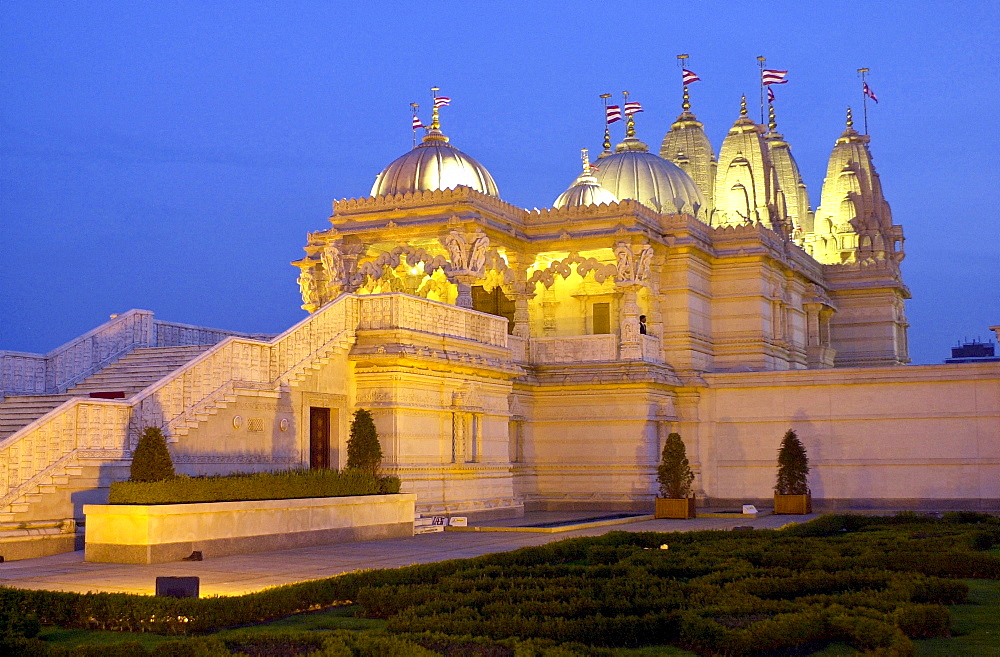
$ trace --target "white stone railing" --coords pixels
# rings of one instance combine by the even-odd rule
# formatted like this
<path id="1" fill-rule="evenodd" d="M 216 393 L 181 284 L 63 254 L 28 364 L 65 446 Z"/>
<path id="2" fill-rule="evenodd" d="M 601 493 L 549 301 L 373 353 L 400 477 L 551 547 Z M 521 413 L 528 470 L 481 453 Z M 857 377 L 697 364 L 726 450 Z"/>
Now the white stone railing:
<path id="1" fill-rule="evenodd" d="M 217 344 L 227 337 L 231 336 L 242 337 L 255 340 L 270 340 L 274 335 L 262 334 L 250 334 L 159 320 L 153 320 L 153 337 L 150 346 L 162 347 L 208 345 Z"/>
<path id="2" fill-rule="evenodd" d="M 130 408 L 128 402 L 82 398 L 75 398 L 66 402 L 55 411 L 35 421 L 0 443 L 0 506 L 10 504 L 18 494 L 18 489 L 33 482 L 43 483 L 44 478 L 78 450 L 98 450 L 105 453 L 124 454 Z"/>
<path id="3" fill-rule="evenodd" d="M 508 319 L 465 309 L 447 304 L 398 293 L 358 296 L 360 304 L 358 330 L 368 330 L 404 328 L 453 337 L 463 338 L 498 347 L 507 347 Z"/>
<path id="4" fill-rule="evenodd" d="M 539 337 L 530 339 L 530 363 L 535 364 L 546 364 L 609 361 L 614 361 L 618 359 L 618 337 L 614 334 L 555 337 Z"/>
<path id="5" fill-rule="evenodd" d="M 217 343 L 228 336 L 237 335 L 254 339 L 268 339 L 272 336 L 248 335 L 235 332 L 155 320 L 151 311 L 134 309 L 113 318 L 104 324 L 44 355 L 0 350 L 0 397 L 19 394 L 55 394 L 63 392 L 113 362 L 141 347 L 166 346 L 209 345 Z"/>
<path id="6" fill-rule="evenodd" d="M 0 396 L 15 394 L 53 394 L 62 392 L 107 365 L 139 347 L 150 345 L 153 313 L 143 310 L 130 310 L 81 336 L 44 355 L 12 352 L 0 352 Z"/>
<path id="7" fill-rule="evenodd" d="M 517 362 L 529 362 L 536 365 L 568 363 L 616 361 L 621 359 L 618 337 L 614 334 L 550 337 L 533 337 L 524 344 L 524 340 L 511 336 L 509 340 L 511 345 L 511 358 Z M 662 363 L 661 341 L 658 337 L 650 335 L 640 335 L 641 360 L 645 362 Z"/>
<path id="8" fill-rule="evenodd" d="M 640 343 L 642 358 L 643 362 L 663 363 L 662 352 L 662 343 L 660 338 L 656 336 L 646 334 L 640 336 Z"/>
<path id="9" fill-rule="evenodd" d="M 511 356 L 511 360 L 517 363 L 524 363 L 528 362 L 528 339 L 513 335 L 508 335 L 507 340 Z"/>

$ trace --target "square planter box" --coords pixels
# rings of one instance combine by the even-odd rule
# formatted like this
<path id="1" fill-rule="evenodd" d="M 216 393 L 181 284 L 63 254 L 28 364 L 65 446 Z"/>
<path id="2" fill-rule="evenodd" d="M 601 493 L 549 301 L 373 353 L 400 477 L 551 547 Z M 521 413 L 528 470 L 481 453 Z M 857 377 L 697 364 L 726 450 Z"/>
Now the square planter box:
<path id="1" fill-rule="evenodd" d="M 658 519 L 688 519 L 696 517 L 696 503 L 695 498 L 661 498 L 657 497 L 655 501 L 655 510 L 654 517 Z"/>
<path id="2" fill-rule="evenodd" d="M 97 562 L 153 564 L 180 560 L 199 550 L 206 558 L 227 555 L 279 550 L 305 546 L 413 536 L 415 493 L 402 494 L 230 502 L 153 505 L 85 505 L 86 525 L 85 561 Z"/>
<path id="3" fill-rule="evenodd" d="M 774 513 L 779 514 L 800 515 L 812 513 L 811 495 L 807 494 L 803 495 L 784 495 L 774 494 Z"/>

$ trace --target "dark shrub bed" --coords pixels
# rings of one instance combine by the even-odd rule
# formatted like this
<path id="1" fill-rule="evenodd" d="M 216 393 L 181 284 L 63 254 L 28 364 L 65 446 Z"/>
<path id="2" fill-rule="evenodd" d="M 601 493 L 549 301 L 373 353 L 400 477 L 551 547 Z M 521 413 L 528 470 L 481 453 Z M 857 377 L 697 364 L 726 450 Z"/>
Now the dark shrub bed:
<path id="1" fill-rule="evenodd" d="M 185 634 L 204 633 L 350 602 L 359 606 L 361 616 L 387 619 L 386 632 L 370 639 L 386 642 L 385 655 L 414 645 L 441 654 L 509 654 L 530 644 L 593 654 L 616 648 L 671 644 L 703 654 L 747 655 L 806 654 L 836 641 L 861 651 L 902 655 L 914 654 L 911 638 L 949 636 L 948 605 L 965 601 L 969 586 L 955 578 L 996 576 L 1000 558 L 975 549 L 977 533 L 996 531 L 1000 522 L 993 517 L 879 518 L 837 516 L 783 530 L 744 532 L 640 533 L 614 532 L 600 537 L 572 539 L 512 552 L 397 569 L 361 572 L 279 588 L 236 598 L 182 600 L 111 594 L 74 594 L 0 589 L 0 607 L 62 626 Z"/>
<path id="2" fill-rule="evenodd" d="M 148 482 L 123 481 L 110 484 L 109 504 L 144 505 L 187 503 L 350 496 L 399 493 L 400 481 L 397 477 L 380 477 L 358 470 L 292 470 L 272 473 L 255 473 L 198 477 L 176 477 L 162 481 Z"/>

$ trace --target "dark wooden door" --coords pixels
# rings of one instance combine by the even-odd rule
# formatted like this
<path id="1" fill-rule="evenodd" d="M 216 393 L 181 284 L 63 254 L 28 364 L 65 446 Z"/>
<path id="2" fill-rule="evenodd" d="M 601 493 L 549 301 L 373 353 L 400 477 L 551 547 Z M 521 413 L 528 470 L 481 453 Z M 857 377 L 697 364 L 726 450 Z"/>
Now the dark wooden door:
<path id="1" fill-rule="evenodd" d="M 310 407 L 310 469 L 330 469 L 330 408 Z"/>

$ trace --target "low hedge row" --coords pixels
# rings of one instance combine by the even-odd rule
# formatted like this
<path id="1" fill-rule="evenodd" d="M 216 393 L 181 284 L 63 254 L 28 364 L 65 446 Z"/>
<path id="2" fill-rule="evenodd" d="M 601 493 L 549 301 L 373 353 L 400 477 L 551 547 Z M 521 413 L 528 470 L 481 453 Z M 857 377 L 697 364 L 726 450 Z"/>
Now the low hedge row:
<path id="1" fill-rule="evenodd" d="M 141 505 L 283 499 L 350 496 L 399 493 L 400 481 L 397 477 L 379 477 L 357 470 L 338 471 L 316 469 L 194 477 L 180 476 L 158 482 L 113 482 L 110 487 L 109 504 Z"/>
<path id="2" fill-rule="evenodd" d="M 986 517 L 973 520 L 914 518 L 889 522 L 878 519 L 819 520 L 820 529 L 742 532 L 644 533 L 613 532 L 599 537 L 572 539 L 516 551 L 390 570 L 356 572 L 329 579 L 286 586 L 236 598 L 174 599 L 108 594 L 76 594 L 0 589 L 0 608 L 15 609 L 59 626 L 188 634 L 253 623 L 336 604 L 357 603 L 363 615 L 388 619 L 387 630 L 410 642 L 429 631 L 448 637 L 480 637 L 497 645 L 510 638 L 585 645 L 590 650 L 672 644 L 706 654 L 748 655 L 810 651 L 833 641 L 846 642 L 857 649 L 905 655 L 914 651 L 910 638 L 948 635 L 949 615 L 944 605 L 965 601 L 968 585 L 952 577 L 968 577 L 970 562 L 976 572 L 1000 573 L 1000 558 L 975 550 L 973 535 L 1000 528 L 998 519 Z"/>

